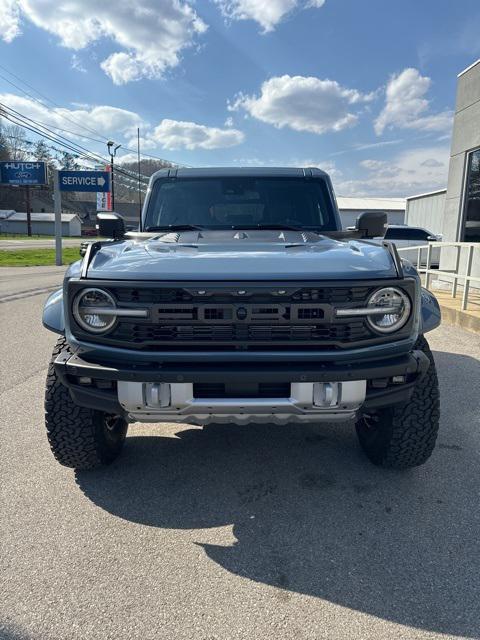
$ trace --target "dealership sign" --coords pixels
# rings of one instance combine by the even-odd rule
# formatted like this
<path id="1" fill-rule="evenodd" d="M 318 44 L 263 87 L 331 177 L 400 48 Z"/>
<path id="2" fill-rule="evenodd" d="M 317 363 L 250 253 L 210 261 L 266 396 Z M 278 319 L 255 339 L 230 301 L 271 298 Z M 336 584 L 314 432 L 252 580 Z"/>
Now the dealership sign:
<path id="1" fill-rule="evenodd" d="M 45 185 L 47 182 L 46 162 L 21 162 L 5 161 L 0 163 L 0 184 L 21 186 L 38 185 Z"/>
<path id="2" fill-rule="evenodd" d="M 81 170 L 77 171 L 59 171 L 59 187 L 61 191 L 96 192 L 106 192 L 110 191 L 110 174 L 106 171 L 88 171 Z"/>

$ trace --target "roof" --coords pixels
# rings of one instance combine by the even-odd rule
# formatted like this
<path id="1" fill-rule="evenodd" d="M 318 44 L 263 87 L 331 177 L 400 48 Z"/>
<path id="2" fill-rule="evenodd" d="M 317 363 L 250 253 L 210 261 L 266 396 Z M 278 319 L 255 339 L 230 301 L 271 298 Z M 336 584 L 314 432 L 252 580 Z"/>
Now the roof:
<path id="1" fill-rule="evenodd" d="M 447 191 L 446 187 L 445 189 L 437 190 L 407 197 L 406 200 L 409 201 L 415 199 L 437 195 L 448 192 Z"/>
<path id="2" fill-rule="evenodd" d="M 54 222 L 55 218 L 55 213 L 43 213 L 31 212 L 31 222 Z M 20 221 L 27 222 L 27 216 L 26 212 L 15 212 L 10 216 L 8 218 L 9 221 Z M 79 217 L 75 214 L 61 213 L 61 222 L 70 222 L 74 220 L 80 221 Z"/>
<path id="3" fill-rule="evenodd" d="M 6 219 L 10 217 L 11 215 L 15 213 L 15 211 L 13 210 L 0 210 L 0 219 Z"/>
<path id="4" fill-rule="evenodd" d="M 480 59 L 478 59 L 458 74 L 457 77 L 459 77 L 466 73 L 476 66 L 476 65 L 480 64 Z"/>
<path id="5" fill-rule="evenodd" d="M 347 197 L 337 196 L 337 203 L 340 211 L 352 210 L 359 211 L 405 211 L 406 207 L 406 202 L 405 198 L 385 198 L 367 197 L 363 198 L 359 197 Z"/>
<path id="6" fill-rule="evenodd" d="M 309 175 L 315 175 L 320 177 L 324 177 L 328 174 L 317 168 L 268 167 L 208 167 L 204 168 L 195 168 L 161 169 L 152 175 L 152 179 L 169 177 L 190 178 L 223 177 L 303 177 Z"/>

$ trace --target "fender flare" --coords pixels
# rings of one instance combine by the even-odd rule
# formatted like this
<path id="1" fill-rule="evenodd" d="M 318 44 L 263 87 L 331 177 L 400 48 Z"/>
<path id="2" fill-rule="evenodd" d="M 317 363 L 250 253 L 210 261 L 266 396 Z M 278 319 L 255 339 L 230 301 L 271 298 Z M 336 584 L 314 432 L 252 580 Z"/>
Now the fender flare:
<path id="1" fill-rule="evenodd" d="M 44 306 L 42 320 L 43 326 L 47 329 L 58 334 L 65 335 L 65 321 L 64 314 L 63 289 L 59 289 L 51 294 L 47 299 Z"/>
<path id="2" fill-rule="evenodd" d="M 421 289 L 421 310 L 420 329 L 420 333 L 424 334 L 438 327 L 441 322 L 441 310 L 438 301 L 432 293 L 423 287 Z"/>

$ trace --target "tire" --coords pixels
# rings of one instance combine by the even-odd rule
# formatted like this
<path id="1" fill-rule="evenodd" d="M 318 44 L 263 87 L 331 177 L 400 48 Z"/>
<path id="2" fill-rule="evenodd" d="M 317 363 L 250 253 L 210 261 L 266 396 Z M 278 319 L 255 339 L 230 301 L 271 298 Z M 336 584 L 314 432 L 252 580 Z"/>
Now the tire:
<path id="1" fill-rule="evenodd" d="M 361 447 L 372 463 L 385 468 L 406 469 L 424 464 L 430 457 L 434 449 L 439 427 L 439 394 L 437 374 L 434 360 L 427 341 L 424 337 L 420 336 L 414 348 L 424 351 L 430 361 L 430 366 L 424 376 L 417 381 L 410 400 L 406 403 L 386 408 L 364 416 L 356 423 L 356 429 Z"/>
<path id="2" fill-rule="evenodd" d="M 128 423 L 123 417 L 111 415 L 76 405 L 73 401 L 67 388 L 62 384 L 57 376 L 53 363 L 58 354 L 68 348 L 65 338 L 59 338 L 54 349 L 47 376 L 45 402 L 45 420 L 48 440 L 52 451 L 57 461 L 64 466 L 79 470 L 90 469 L 113 462 L 121 452 L 125 440 L 128 427 Z"/>

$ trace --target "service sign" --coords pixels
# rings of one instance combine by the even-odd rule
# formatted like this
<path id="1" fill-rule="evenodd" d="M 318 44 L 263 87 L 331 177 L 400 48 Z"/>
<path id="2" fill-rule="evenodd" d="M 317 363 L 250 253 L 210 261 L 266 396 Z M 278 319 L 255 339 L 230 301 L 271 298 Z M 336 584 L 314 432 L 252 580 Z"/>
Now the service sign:
<path id="1" fill-rule="evenodd" d="M 47 178 L 46 163 L 41 161 L 22 162 L 6 161 L 0 162 L 0 184 L 21 186 L 44 185 L 47 183 Z"/>
<path id="2" fill-rule="evenodd" d="M 61 191 L 94 192 L 106 192 L 110 191 L 110 174 L 106 171 L 97 171 L 80 170 L 76 171 L 59 171 L 59 187 Z"/>

